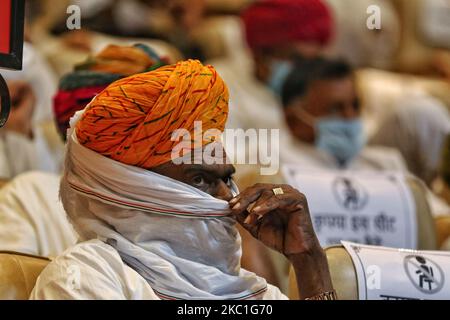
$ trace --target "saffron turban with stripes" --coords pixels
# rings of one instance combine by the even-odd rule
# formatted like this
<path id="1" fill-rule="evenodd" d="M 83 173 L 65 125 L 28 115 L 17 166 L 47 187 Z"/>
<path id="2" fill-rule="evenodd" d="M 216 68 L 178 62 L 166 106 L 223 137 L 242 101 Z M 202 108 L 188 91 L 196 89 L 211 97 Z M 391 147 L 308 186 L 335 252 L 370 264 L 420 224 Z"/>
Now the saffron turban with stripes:
<path id="1" fill-rule="evenodd" d="M 82 145 L 103 155 L 126 164 L 149 169 L 170 161 L 172 157 L 172 149 L 178 142 L 172 139 L 173 132 L 178 129 L 184 129 L 188 131 L 194 136 L 194 122 L 201 121 L 203 132 L 210 129 L 216 129 L 223 132 L 228 114 L 228 88 L 212 66 L 205 66 L 195 60 L 186 60 L 173 65 L 165 66 L 150 72 L 134 75 L 117 81 L 113 83 L 100 93 L 96 97 L 86 108 L 82 117 L 75 127 L 78 140 Z M 202 138 L 202 145 L 212 142 Z"/>

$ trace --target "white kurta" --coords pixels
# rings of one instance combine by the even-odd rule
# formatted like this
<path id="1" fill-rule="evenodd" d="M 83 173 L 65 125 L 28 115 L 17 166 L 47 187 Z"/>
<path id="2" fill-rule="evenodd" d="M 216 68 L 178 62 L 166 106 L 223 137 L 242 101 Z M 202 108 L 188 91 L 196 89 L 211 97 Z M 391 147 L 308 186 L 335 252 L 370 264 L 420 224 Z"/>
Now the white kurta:
<path id="1" fill-rule="evenodd" d="M 44 256 L 57 256 L 69 247 L 76 243 L 77 237 L 71 225 L 68 221 L 66 214 L 58 197 L 60 176 L 39 172 L 31 172 L 18 176 L 0 190 L 0 250 L 13 251 Z"/>
<path id="2" fill-rule="evenodd" d="M 146 280 L 122 261 L 120 256 L 114 248 L 99 240 L 91 240 L 76 245 L 66 251 L 47 266 L 39 277 L 30 298 L 34 300 L 64 299 L 111 300 L 160 300 Z M 288 299 L 276 288 L 271 285 L 262 299 Z"/>

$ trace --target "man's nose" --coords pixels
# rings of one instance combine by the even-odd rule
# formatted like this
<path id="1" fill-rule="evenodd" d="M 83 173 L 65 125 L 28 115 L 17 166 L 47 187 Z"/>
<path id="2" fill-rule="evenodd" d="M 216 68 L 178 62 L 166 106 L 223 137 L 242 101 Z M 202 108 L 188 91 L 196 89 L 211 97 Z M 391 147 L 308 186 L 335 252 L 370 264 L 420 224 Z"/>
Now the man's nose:
<path id="1" fill-rule="evenodd" d="M 228 202 L 229 201 L 233 198 L 233 194 L 232 194 L 230 186 L 223 181 L 221 179 L 217 186 L 214 197 Z"/>

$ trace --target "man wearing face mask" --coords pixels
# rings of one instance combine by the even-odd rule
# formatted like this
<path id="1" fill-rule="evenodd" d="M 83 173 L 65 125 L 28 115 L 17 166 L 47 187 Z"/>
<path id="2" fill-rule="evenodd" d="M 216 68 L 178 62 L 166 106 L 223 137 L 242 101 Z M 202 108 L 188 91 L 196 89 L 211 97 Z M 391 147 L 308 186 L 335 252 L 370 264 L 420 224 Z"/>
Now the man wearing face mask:
<path id="1" fill-rule="evenodd" d="M 232 49 L 228 54 L 228 58 L 210 61 L 229 85 L 231 101 L 231 105 L 236 105 L 236 108 L 231 108 L 230 118 L 227 127 L 232 128 L 279 128 L 283 121 L 282 112 L 279 99 L 282 85 L 286 77 L 292 69 L 293 61 L 300 57 L 314 57 L 320 54 L 322 50 L 331 40 L 333 23 L 328 7 L 320 0 L 268 0 L 256 2 L 246 8 L 241 14 L 242 28 L 237 28 L 245 37 L 233 37 Z"/>
<path id="2" fill-rule="evenodd" d="M 353 70 L 347 63 L 337 60 L 329 60 L 322 58 L 315 58 L 298 63 L 287 78 L 282 90 L 282 97 L 286 122 L 288 129 L 282 131 L 284 146 L 281 150 L 282 162 L 300 164 L 305 167 L 329 169 L 393 170 L 406 172 L 406 167 L 400 154 L 394 149 L 383 147 L 365 147 L 366 139 L 361 117 L 360 105 L 353 77 Z"/>

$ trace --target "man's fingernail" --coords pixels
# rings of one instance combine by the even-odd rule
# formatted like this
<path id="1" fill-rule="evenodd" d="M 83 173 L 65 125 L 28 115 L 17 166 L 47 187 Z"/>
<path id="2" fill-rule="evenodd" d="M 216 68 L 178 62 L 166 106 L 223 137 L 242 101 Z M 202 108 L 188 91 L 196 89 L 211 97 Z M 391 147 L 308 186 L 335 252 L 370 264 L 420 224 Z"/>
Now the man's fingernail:
<path id="1" fill-rule="evenodd" d="M 253 207 L 252 212 L 257 212 L 261 210 L 261 208 L 262 207 L 258 206 L 254 208 Z"/>
<path id="2" fill-rule="evenodd" d="M 230 200 L 229 203 L 231 204 L 235 204 L 238 200 L 238 198 L 234 198 Z"/>
<path id="3" fill-rule="evenodd" d="M 250 214 L 249 217 L 248 215 L 244 221 L 245 224 L 249 224 L 251 220 Z"/>
<path id="4" fill-rule="evenodd" d="M 241 204 L 239 203 L 238 203 L 232 207 L 232 210 L 236 210 L 240 208 Z"/>

